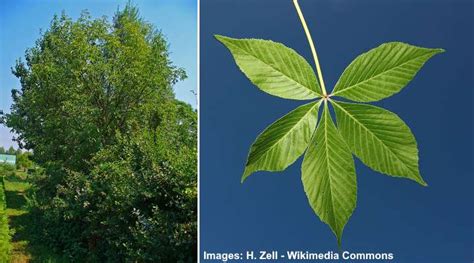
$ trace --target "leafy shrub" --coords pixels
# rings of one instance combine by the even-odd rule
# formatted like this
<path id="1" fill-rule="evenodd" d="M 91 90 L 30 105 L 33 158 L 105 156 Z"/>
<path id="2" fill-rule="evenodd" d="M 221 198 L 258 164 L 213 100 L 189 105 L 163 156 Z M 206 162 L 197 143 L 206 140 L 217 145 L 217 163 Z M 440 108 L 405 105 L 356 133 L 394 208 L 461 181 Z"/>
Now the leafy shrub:
<path id="1" fill-rule="evenodd" d="M 7 173 L 15 172 L 16 169 L 15 166 L 5 163 L 1 163 L 3 164 L 0 164 L 0 175 L 3 175 Z"/>
<path id="2" fill-rule="evenodd" d="M 22 169 L 26 170 L 32 167 L 33 165 L 32 160 L 31 162 L 30 158 L 32 155 L 31 153 L 27 152 L 21 153 L 21 151 L 20 150 L 18 154 L 17 152 L 16 167 L 18 169 Z"/>

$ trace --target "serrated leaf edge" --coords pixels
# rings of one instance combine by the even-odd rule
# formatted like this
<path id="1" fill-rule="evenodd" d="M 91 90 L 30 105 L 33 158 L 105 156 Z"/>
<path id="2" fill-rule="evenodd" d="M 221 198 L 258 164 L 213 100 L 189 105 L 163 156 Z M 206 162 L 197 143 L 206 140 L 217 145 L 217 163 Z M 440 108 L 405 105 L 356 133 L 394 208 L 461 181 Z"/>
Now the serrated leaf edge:
<path id="1" fill-rule="evenodd" d="M 378 48 L 380 48 L 386 45 L 393 44 L 402 44 L 421 49 L 429 50 L 433 52 L 420 55 L 394 67 L 380 73 L 353 85 L 347 87 L 342 90 L 337 90 L 338 84 L 340 80 L 336 83 L 332 92 L 331 91 L 331 96 L 336 96 L 343 97 L 343 93 L 344 93 L 366 82 L 370 81 L 395 69 L 401 67 L 410 62 L 419 58 L 427 56 L 428 59 L 437 54 L 445 52 L 445 50 L 441 48 L 427 48 L 421 47 L 398 41 L 388 42 L 384 43 L 359 55 L 351 61 L 351 62 L 344 70 L 341 75 L 342 77 L 350 67 L 356 62 L 358 58 L 365 55 Z M 389 96 L 390 97 L 400 92 L 401 88 L 398 92 L 396 92 Z M 407 84 L 412 81 L 410 80 Z"/>
<path id="2" fill-rule="evenodd" d="M 293 99 L 296 100 L 309 100 L 316 99 L 321 97 L 321 88 L 317 80 L 316 83 L 316 89 L 318 90 L 313 90 L 313 89 L 297 81 L 289 76 L 278 70 L 271 65 L 266 63 L 248 52 L 244 52 L 272 68 L 276 71 L 280 72 L 284 77 L 291 81 L 296 83 L 300 86 L 305 88 L 312 93 L 313 93 L 314 97 L 309 97 L 306 99 Z M 254 40 L 259 41 L 265 41 L 279 45 L 292 51 L 309 65 L 309 69 L 310 67 L 316 79 L 316 75 L 313 69 L 304 57 L 303 57 L 297 52 L 293 49 L 281 43 L 270 40 L 253 38 L 233 38 L 221 35 L 215 34 L 214 37 L 225 46 L 223 39 L 230 39 L 238 41 Z M 238 63 L 236 63 L 240 71 L 246 76 L 246 73 L 242 69 Z M 241 50 L 243 49 L 238 46 L 232 43 L 228 42 L 231 45 Z M 259 86 L 249 79 L 254 85 L 258 87 Z M 269 94 L 277 97 L 281 97 L 280 96 Z M 232 57 L 233 55 L 231 51 Z M 287 99 L 289 98 L 284 98 Z"/>
<path id="3" fill-rule="evenodd" d="M 267 171 L 271 172 L 278 171 L 283 171 L 281 170 L 269 170 L 259 169 L 251 171 L 248 171 L 249 166 L 248 159 L 250 155 L 250 151 L 249 150 L 249 155 L 247 156 L 247 160 L 244 172 L 241 178 L 241 183 L 242 183 L 252 174 L 259 171 Z M 308 111 L 305 115 L 309 114 L 313 111 L 315 107 L 319 109 L 320 106 L 322 102 L 322 100 L 318 100 L 318 101 L 311 102 L 300 106 L 299 107 L 310 104 L 314 104 Z M 268 126 L 257 136 L 255 140 L 252 144 L 251 147 L 253 146 L 260 136 L 266 132 L 267 130 L 272 124 L 277 122 L 293 111 L 293 110 L 278 119 Z M 272 148 L 280 142 L 284 137 L 282 137 L 274 143 L 270 148 Z M 287 132 L 289 133 L 297 126 L 295 125 Z M 293 163 L 289 163 L 283 170 L 285 169 Z M 300 155 L 303 155 L 306 150 L 308 146 L 307 144 L 305 151 Z M 312 135 L 313 137 L 316 128 L 315 128 Z M 258 160 L 263 157 L 260 157 Z M 318 119 L 318 115 L 316 118 Z M 295 160 L 296 161 L 299 157 Z"/>
<path id="4" fill-rule="evenodd" d="M 357 119 L 349 112 L 339 105 L 336 101 L 332 100 L 332 105 L 336 106 L 349 116 L 352 119 L 356 122 L 368 132 L 372 134 L 384 147 L 387 150 L 394 156 L 404 165 L 407 170 L 410 170 L 403 161 L 399 159 L 398 155 L 391 150 L 384 142 L 384 141 L 379 138 L 374 134 L 362 123 Z M 423 186 L 428 186 L 427 184 L 421 176 L 419 172 L 419 170 L 416 176 L 418 180 L 404 176 L 400 175 L 387 174 L 387 173 L 372 168 L 359 158 L 357 159 L 359 159 L 367 166 L 371 169 L 383 174 L 388 175 L 393 177 L 406 178 L 414 181 L 418 183 Z M 392 112 L 391 113 L 395 115 L 401 120 L 402 119 L 398 117 L 398 115 Z M 417 143 L 415 139 L 415 144 L 417 148 Z M 374 105 L 366 104 L 365 105 L 372 106 Z M 342 137 L 344 140 L 345 141 L 345 137 Z M 407 127 L 409 126 L 405 124 Z M 353 154 L 355 155 L 354 151 Z M 418 166 L 417 169 L 419 169 Z"/>

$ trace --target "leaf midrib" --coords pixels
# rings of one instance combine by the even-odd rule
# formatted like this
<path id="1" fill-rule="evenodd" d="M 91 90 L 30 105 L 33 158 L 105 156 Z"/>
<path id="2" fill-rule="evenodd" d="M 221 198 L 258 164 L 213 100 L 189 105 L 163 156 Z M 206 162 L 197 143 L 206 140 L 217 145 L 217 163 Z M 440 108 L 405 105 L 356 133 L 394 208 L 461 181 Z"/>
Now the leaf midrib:
<path id="1" fill-rule="evenodd" d="M 337 221 L 338 221 L 335 215 L 334 203 L 333 186 L 331 172 L 331 166 L 329 161 L 329 157 L 328 138 L 328 131 L 327 129 L 328 125 L 327 120 L 328 122 L 328 117 L 330 118 L 329 114 L 327 113 L 328 109 L 327 104 L 325 104 L 324 112 L 325 116 L 324 115 L 325 120 L 324 131 L 325 144 L 326 158 L 325 158 L 327 166 L 329 181 L 330 186 L 329 187 L 330 191 L 331 205 L 332 214 L 334 222 L 337 226 L 339 225 Z"/>
<path id="2" fill-rule="evenodd" d="M 315 107 L 320 105 L 321 101 L 317 102 L 313 102 L 314 104 L 294 126 L 290 128 L 286 134 L 277 140 L 269 147 L 268 146 L 268 150 L 267 150 L 257 158 L 254 162 L 247 164 L 247 166 L 249 166 L 257 162 L 265 155 L 270 151 L 284 138 L 294 130 L 296 126 L 300 123 L 302 119 L 306 118 L 306 116 L 312 112 L 314 108 Z M 283 116 L 282 118 L 284 118 Z"/>
<path id="3" fill-rule="evenodd" d="M 340 108 L 342 110 L 352 119 L 360 125 L 367 131 L 375 137 L 384 147 L 386 149 L 394 156 L 395 156 L 398 161 L 413 175 L 415 175 L 412 173 L 412 169 L 405 164 L 398 156 L 398 155 L 393 152 L 384 142 L 362 123 L 346 110 L 335 102 L 333 104 Z"/>
<path id="4" fill-rule="evenodd" d="M 397 66 L 391 68 L 387 70 L 377 74 L 367 79 L 352 85 L 345 88 L 337 91 L 332 94 L 334 96 L 343 92 L 345 92 L 365 83 L 366 82 L 373 80 L 375 78 L 379 77 L 379 76 L 390 72 L 391 71 L 403 66 L 408 63 L 418 59 L 422 57 L 428 55 L 430 55 L 435 52 L 429 52 L 431 53 L 426 53 L 424 54 L 411 59 Z"/>
<path id="5" fill-rule="evenodd" d="M 316 95 L 316 98 L 321 96 L 320 95 L 320 94 L 315 91 L 314 90 L 299 82 L 289 76 L 283 72 L 279 70 L 273 66 L 267 63 L 261 59 L 250 53 L 246 50 L 235 44 L 230 41 L 226 43 L 228 43 L 233 46 L 240 50 L 244 51 L 244 53 L 250 56 L 255 58 L 257 60 L 268 66 L 274 70 L 280 73 L 286 78 L 291 81 L 294 82 L 300 86 L 307 89 Z"/>

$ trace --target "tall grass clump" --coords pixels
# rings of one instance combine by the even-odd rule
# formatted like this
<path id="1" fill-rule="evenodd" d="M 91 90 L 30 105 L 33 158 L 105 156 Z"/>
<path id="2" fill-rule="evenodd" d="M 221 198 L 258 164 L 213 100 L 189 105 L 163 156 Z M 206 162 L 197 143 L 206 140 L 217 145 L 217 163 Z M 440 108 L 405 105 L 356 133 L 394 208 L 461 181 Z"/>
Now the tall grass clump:
<path id="1" fill-rule="evenodd" d="M 8 217 L 6 211 L 6 201 L 4 187 L 4 183 L 3 178 L 4 174 L 2 173 L 0 176 L 0 262 L 8 262 L 9 260 L 11 248 L 11 244 L 10 242 L 11 238 L 8 225 Z"/>

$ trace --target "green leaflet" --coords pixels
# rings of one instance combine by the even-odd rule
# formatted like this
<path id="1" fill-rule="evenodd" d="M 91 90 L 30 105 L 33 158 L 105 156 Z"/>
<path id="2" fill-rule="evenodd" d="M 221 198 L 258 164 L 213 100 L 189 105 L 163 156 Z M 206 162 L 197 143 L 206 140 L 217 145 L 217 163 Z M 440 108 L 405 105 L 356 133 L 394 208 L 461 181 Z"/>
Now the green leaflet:
<path id="1" fill-rule="evenodd" d="M 322 97 L 319 102 L 313 102 L 299 107 L 271 125 L 257 138 L 250 150 L 242 181 L 252 173 L 259 170 L 274 171 L 281 171 L 294 162 L 307 148 L 302 165 L 302 181 L 309 203 L 321 220 L 330 226 L 340 245 L 344 228 L 356 206 L 357 192 L 357 185 L 352 152 L 372 169 L 392 176 L 408 178 L 422 185 L 426 185 L 419 172 L 417 143 L 408 126 L 394 113 L 371 105 L 337 102 L 334 97 L 340 97 L 359 102 L 370 102 L 386 98 L 398 92 L 411 81 L 427 60 L 445 50 L 422 48 L 398 42 L 385 43 L 357 57 L 345 70 L 335 86 L 332 94 L 327 95 L 321 91 L 313 71 L 307 62 L 293 50 L 272 41 L 253 39 L 236 39 L 220 36 L 215 37 L 231 51 L 236 62 L 242 71 L 254 84 L 267 93 L 284 98 L 302 100 Z M 293 0 L 296 9 L 308 39 L 317 70 L 320 83 L 324 83 L 315 48 L 297 0 Z M 331 118 L 328 103 L 333 103 L 338 125 L 337 128 Z M 324 107 L 320 122 L 316 128 L 319 106 L 324 100 Z"/>
<path id="2" fill-rule="evenodd" d="M 445 51 L 442 49 L 431 49 L 418 47 L 399 42 L 389 42 L 381 45 L 357 57 L 344 71 L 333 91 L 333 96 L 340 96 L 352 100 L 362 102 L 368 102 L 375 101 L 386 98 L 398 92 L 413 79 L 415 75 L 428 59 L 434 55 Z"/>
<path id="3" fill-rule="evenodd" d="M 305 192 L 311 206 L 322 221 L 329 225 L 336 236 L 340 245 L 343 230 L 356 205 L 357 193 L 357 185 L 354 164 L 350 150 L 337 130 L 330 116 L 327 103 L 325 103 L 321 119 L 306 153 L 305 154 L 302 166 L 302 180 Z"/>
<path id="4" fill-rule="evenodd" d="M 336 102 L 333 103 L 336 114 L 339 131 L 354 153 L 364 164 L 377 171 L 393 176 L 409 178 L 425 186 L 426 184 L 419 174 L 418 163 L 418 153 L 417 144 L 415 138 L 408 127 L 396 114 L 378 107 L 370 105 Z"/>
<path id="5" fill-rule="evenodd" d="M 293 50 L 281 44 L 266 40 L 252 39 L 235 39 L 223 36 L 217 35 L 215 37 L 229 49 L 242 72 L 260 89 L 272 95 L 287 99 L 304 100 L 313 99 L 320 96 L 320 89 L 313 70 L 306 60 L 299 55 Z"/>
<path id="6" fill-rule="evenodd" d="M 282 171 L 296 160 L 306 149 L 316 125 L 319 106 L 320 102 L 312 102 L 299 107 L 272 124 L 261 133 L 253 144 L 250 150 L 245 170 L 242 178 L 242 182 L 252 173 L 259 170 L 272 171 Z"/>

